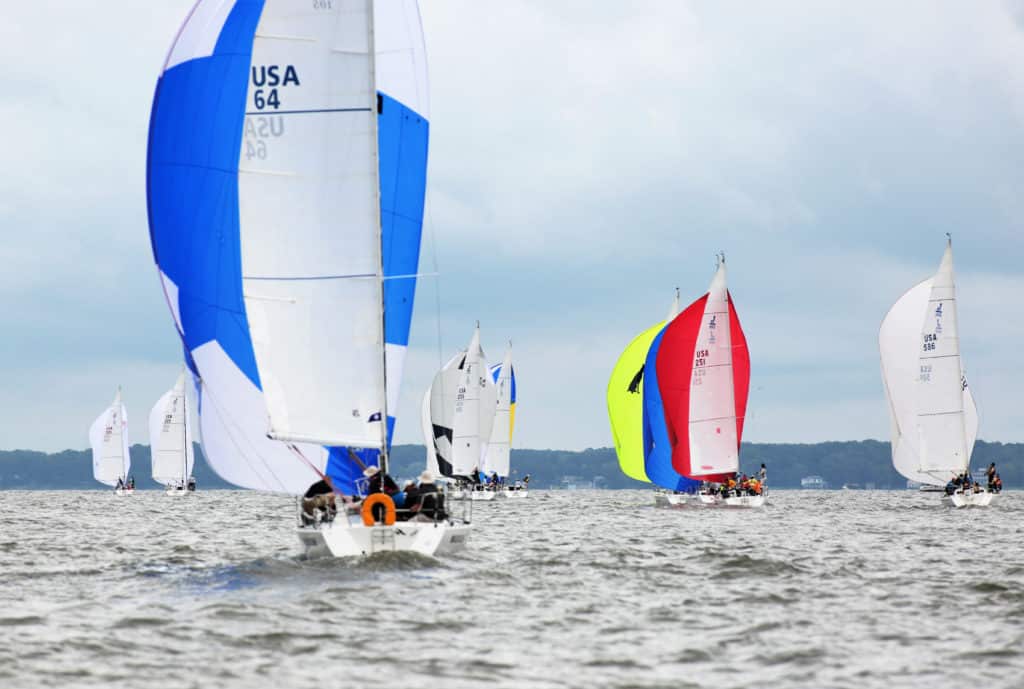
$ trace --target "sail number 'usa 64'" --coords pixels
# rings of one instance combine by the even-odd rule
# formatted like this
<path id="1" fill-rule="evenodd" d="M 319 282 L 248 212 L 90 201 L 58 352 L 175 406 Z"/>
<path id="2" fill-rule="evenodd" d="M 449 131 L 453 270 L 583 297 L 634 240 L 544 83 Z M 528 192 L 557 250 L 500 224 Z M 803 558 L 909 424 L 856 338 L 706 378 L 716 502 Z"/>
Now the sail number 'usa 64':
<path id="1" fill-rule="evenodd" d="M 281 99 L 279 91 L 289 86 L 301 86 L 296 68 L 292 65 L 253 65 L 251 69 L 251 81 L 253 88 L 253 105 L 257 111 L 269 108 L 276 110 L 281 107 Z"/>

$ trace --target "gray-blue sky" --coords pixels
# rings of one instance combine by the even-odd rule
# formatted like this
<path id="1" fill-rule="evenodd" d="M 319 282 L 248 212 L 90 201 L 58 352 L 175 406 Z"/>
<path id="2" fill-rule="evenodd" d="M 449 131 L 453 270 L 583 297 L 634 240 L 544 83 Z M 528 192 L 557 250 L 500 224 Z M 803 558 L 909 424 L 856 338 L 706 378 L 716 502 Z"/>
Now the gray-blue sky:
<path id="1" fill-rule="evenodd" d="M 441 288 L 443 350 L 467 343 L 474 319 L 482 320 L 485 347 L 494 361 L 513 337 L 520 385 L 516 445 L 574 448 L 609 444 L 603 390 L 618 351 L 637 333 L 663 315 L 677 284 L 688 301 L 706 289 L 719 248 L 729 256 L 730 285 L 750 343 L 753 371 L 747 438 L 766 442 L 886 437 L 888 422 L 878 370 L 876 328 L 893 300 L 937 268 L 946 231 L 954 233 L 965 363 L 980 406 L 982 438 L 1024 440 L 1018 401 L 1024 378 L 1018 352 L 1024 340 L 1024 3 L 786 3 L 527 1 L 426 0 L 422 2 L 432 79 L 432 132 L 424 270 L 431 270 L 431 237 L 443 276 L 422 283 L 400 411 L 398 441 L 419 441 L 416 404 L 438 361 L 433 290 Z M 86 428 L 122 383 L 136 440 L 143 441 L 148 407 L 173 381 L 181 355 L 149 255 L 144 188 L 145 138 L 154 79 L 190 0 L 72 6 L 54 1 L 4 8 L 0 31 L 0 113 L 9 163 L 0 174 L 0 217 L 7 232 L 0 248 L 0 299 L 4 305 L 2 446 L 54 449 L 86 445 Z"/>

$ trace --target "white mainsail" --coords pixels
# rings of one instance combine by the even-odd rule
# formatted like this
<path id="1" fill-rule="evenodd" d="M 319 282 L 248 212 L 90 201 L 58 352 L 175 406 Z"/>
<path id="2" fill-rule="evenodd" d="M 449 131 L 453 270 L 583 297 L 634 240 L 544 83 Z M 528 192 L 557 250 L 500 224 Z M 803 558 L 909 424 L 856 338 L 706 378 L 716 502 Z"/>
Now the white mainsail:
<path id="1" fill-rule="evenodd" d="M 163 395 L 152 408 L 149 418 L 152 476 L 155 482 L 172 486 L 186 486 L 194 465 L 194 453 L 187 390 L 187 372 L 183 370 L 172 388 Z"/>
<path id="2" fill-rule="evenodd" d="M 471 476 L 480 468 L 492 430 L 496 405 L 496 391 L 488 372 L 486 358 L 480 344 L 480 332 L 477 324 L 469 346 L 458 368 L 459 382 L 454 404 L 452 452 L 452 474 L 458 476 Z"/>
<path id="3" fill-rule="evenodd" d="M 122 402 L 120 389 L 119 387 L 112 403 L 94 422 L 90 428 L 90 442 L 92 451 L 94 479 L 102 483 L 112 486 L 116 485 L 118 480 L 126 481 L 130 470 L 130 458 L 127 428 L 127 418 L 126 409 Z"/>
<path id="4" fill-rule="evenodd" d="M 496 385 L 496 404 L 492 430 L 483 460 L 482 471 L 489 476 L 494 472 L 500 477 L 507 477 L 510 473 L 510 456 L 512 429 L 512 350 L 510 342 L 499 370 Z"/>
<path id="5" fill-rule="evenodd" d="M 382 257 L 379 180 L 377 94 L 374 75 L 373 2 L 349 0 L 338 14 L 297 11 L 293 3 L 267 2 L 263 8 L 252 47 L 252 64 L 277 66 L 283 85 L 292 77 L 293 85 L 279 88 L 288 102 L 272 114 L 282 119 L 285 130 L 265 156 L 253 155 L 243 145 L 239 160 L 239 204 L 244 297 L 251 335 L 270 423 L 268 435 L 281 441 L 382 449 L 386 443 Z M 249 82 L 248 103 L 260 103 L 259 83 L 254 79 Z"/>
<path id="6" fill-rule="evenodd" d="M 689 395 L 689 425 L 690 461 L 695 477 L 735 472 L 738 468 L 738 446 L 729 305 L 725 263 L 722 259 L 711 283 L 697 337 Z"/>
<path id="7" fill-rule="evenodd" d="M 889 404 L 894 468 L 906 478 L 926 484 L 941 485 L 954 476 L 967 470 L 977 433 L 978 419 L 976 406 L 964 374 L 960 357 L 952 250 L 948 243 L 938 271 L 933 277 L 913 287 L 895 303 L 882 322 L 879 339 L 883 380 Z"/>

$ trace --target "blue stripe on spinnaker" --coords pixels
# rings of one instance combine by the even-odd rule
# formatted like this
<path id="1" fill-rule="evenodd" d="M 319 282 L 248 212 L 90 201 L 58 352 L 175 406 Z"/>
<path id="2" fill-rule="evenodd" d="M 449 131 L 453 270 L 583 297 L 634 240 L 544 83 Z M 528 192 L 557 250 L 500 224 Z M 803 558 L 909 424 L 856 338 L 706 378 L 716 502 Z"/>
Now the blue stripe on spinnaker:
<path id="1" fill-rule="evenodd" d="M 512 366 L 512 370 L 510 376 L 511 383 L 510 400 L 511 405 L 516 403 L 516 383 L 514 366 Z M 494 364 L 489 369 L 493 382 L 497 383 L 500 376 L 503 364 Z"/>
<path id="2" fill-rule="evenodd" d="M 258 388 L 260 383 L 243 302 L 239 226 L 238 169 L 253 38 L 264 4 L 263 0 L 238 0 L 225 21 L 211 56 L 190 60 L 168 69 L 159 80 L 151 118 L 147 173 L 147 191 L 152 249 L 158 266 L 178 288 L 178 305 L 185 344 L 189 352 L 214 339 L 232 361 Z"/>
<path id="3" fill-rule="evenodd" d="M 672 490 L 693 491 L 700 483 L 679 474 L 672 467 L 672 453 L 656 371 L 656 359 L 665 329 L 663 328 L 654 339 L 648 351 L 643 371 L 643 424 L 645 464 L 645 472 L 650 481 L 661 487 Z"/>

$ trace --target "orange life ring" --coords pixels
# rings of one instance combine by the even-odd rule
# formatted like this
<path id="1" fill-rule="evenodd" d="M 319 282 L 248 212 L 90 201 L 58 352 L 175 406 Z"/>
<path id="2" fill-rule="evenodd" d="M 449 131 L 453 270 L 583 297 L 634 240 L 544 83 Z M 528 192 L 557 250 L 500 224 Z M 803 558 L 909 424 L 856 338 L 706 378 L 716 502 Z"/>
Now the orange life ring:
<path id="1" fill-rule="evenodd" d="M 369 496 L 362 502 L 361 513 L 362 520 L 365 526 L 373 526 L 377 523 L 373 514 L 373 507 L 379 504 L 384 506 L 385 513 L 383 523 L 387 526 L 393 525 L 396 520 L 396 509 L 395 504 L 392 498 L 386 494 L 382 493 L 376 493 Z"/>

